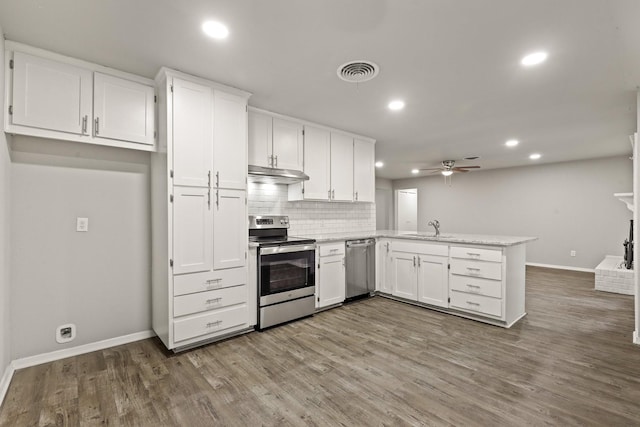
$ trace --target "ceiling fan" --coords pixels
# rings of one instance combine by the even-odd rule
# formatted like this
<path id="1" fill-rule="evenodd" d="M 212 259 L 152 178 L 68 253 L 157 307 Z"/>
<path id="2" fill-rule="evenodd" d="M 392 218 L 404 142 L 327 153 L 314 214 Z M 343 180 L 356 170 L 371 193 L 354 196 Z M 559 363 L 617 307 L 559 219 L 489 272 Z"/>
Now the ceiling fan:
<path id="1" fill-rule="evenodd" d="M 455 160 L 445 160 L 441 162 L 442 166 L 437 168 L 428 168 L 418 169 L 421 171 L 431 171 L 432 174 L 439 172 L 446 177 L 451 175 L 455 172 L 469 172 L 469 169 L 476 169 L 481 167 L 476 165 L 466 166 L 455 166 Z"/>

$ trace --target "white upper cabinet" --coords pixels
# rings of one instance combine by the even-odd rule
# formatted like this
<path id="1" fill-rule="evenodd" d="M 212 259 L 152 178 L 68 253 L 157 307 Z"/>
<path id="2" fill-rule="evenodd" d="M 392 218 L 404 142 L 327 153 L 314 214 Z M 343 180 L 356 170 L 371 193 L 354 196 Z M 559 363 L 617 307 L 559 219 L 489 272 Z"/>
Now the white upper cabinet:
<path id="1" fill-rule="evenodd" d="M 154 145 L 155 116 L 154 105 L 155 87 L 97 72 L 94 75 L 94 137 L 128 141 L 150 145 Z"/>
<path id="2" fill-rule="evenodd" d="M 213 88 L 178 78 L 173 78 L 173 115 L 172 119 L 173 133 L 173 185 L 209 187 L 212 185 L 213 173 Z"/>
<path id="3" fill-rule="evenodd" d="M 354 143 L 354 160 L 353 167 L 354 197 L 354 201 L 367 202 L 375 202 L 375 171 L 374 167 L 375 159 L 375 147 L 373 143 L 355 138 Z"/>
<path id="4" fill-rule="evenodd" d="M 249 165 L 303 171 L 303 126 L 298 122 L 275 117 L 266 113 L 255 111 L 249 111 L 248 161 Z"/>
<path id="5" fill-rule="evenodd" d="M 214 113 L 214 127 L 213 168 L 215 173 L 213 185 L 217 188 L 246 189 L 247 171 L 247 103 L 246 98 L 215 90 Z"/>
<path id="6" fill-rule="evenodd" d="M 262 113 L 251 111 L 248 116 L 249 141 L 248 152 L 248 164 L 265 167 L 271 167 L 272 152 L 273 144 L 273 121 L 271 116 Z"/>
<path id="7" fill-rule="evenodd" d="M 81 135 L 91 135 L 90 122 L 92 118 L 91 104 L 92 100 L 92 71 L 65 63 L 39 57 L 16 51 L 13 56 L 13 77 L 11 113 L 11 124 Z"/>
<path id="8" fill-rule="evenodd" d="M 246 262 L 247 240 L 248 231 L 247 227 L 246 192 L 239 190 L 220 189 L 214 190 L 212 204 L 214 218 L 213 241 L 213 270 L 245 266 Z"/>
<path id="9" fill-rule="evenodd" d="M 5 45 L 7 88 L 5 95 L 5 129 L 8 133 L 150 151 L 156 150 L 156 135 L 155 86 L 153 81 L 148 79 L 17 43 L 8 41 Z"/>
<path id="10" fill-rule="evenodd" d="M 274 117 L 273 122 L 273 154 L 272 167 L 283 169 L 297 170 L 299 171 L 303 170 L 303 126 L 299 123 Z"/>
<path id="11" fill-rule="evenodd" d="M 353 138 L 343 134 L 331 132 L 331 200 L 338 201 L 353 201 Z"/>
<path id="12" fill-rule="evenodd" d="M 330 131 L 309 126 L 304 126 L 304 172 L 311 178 L 302 184 L 304 188 L 304 199 L 329 199 L 331 185 L 330 176 L 331 168 L 330 143 Z"/>

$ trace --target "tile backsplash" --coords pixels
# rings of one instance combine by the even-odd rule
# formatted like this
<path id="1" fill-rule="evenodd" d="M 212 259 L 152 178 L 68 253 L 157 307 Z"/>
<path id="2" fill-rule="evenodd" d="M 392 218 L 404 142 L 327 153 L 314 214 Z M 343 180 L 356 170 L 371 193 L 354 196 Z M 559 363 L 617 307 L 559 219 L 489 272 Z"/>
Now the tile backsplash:
<path id="1" fill-rule="evenodd" d="M 374 203 L 326 202 L 302 201 L 288 201 L 288 186 L 280 184 L 249 183 L 248 190 L 248 211 L 250 215 L 288 215 L 290 220 L 289 235 L 299 235 L 338 232 L 376 230 L 376 212 Z"/>

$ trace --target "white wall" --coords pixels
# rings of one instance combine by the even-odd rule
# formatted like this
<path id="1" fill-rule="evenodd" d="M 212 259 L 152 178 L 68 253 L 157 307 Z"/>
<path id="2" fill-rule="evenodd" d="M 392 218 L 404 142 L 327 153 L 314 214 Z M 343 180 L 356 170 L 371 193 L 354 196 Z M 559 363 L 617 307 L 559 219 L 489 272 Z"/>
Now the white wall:
<path id="1" fill-rule="evenodd" d="M 151 329 L 150 300 L 150 206 L 149 153 L 85 144 L 16 136 L 12 142 L 11 259 L 11 292 L 12 358 L 21 358 Z M 66 323 L 74 323 L 77 327 L 77 337 L 72 343 L 58 344 L 55 340 L 55 328 Z M 76 232 L 76 217 L 89 217 L 89 232 Z"/>
<path id="2" fill-rule="evenodd" d="M 267 184 L 249 183 L 248 190 L 248 213 L 252 215 L 289 215 L 290 223 L 289 235 L 299 236 L 337 232 L 354 231 L 366 231 L 375 230 L 375 203 L 325 202 L 297 201 L 288 202 L 288 186 L 280 184 Z"/>
<path id="3" fill-rule="evenodd" d="M 376 204 L 376 230 L 382 230 L 390 229 L 394 228 L 393 203 L 393 184 L 391 180 L 382 178 L 375 178 L 375 184 L 376 196 L 375 200 Z"/>
<path id="4" fill-rule="evenodd" d="M 9 149 L 5 135 L 1 129 L 4 129 L 4 114 L 0 114 L 0 379 L 2 377 L 11 360 L 10 348 L 10 330 L 9 326 L 10 318 L 10 251 L 10 240 L 9 236 L 10 224 L 10 171 L 11 167 L 10 160 Z M 4 100 L 4 67 L 0 67 L 0 100 Z M 0 58 L 4 58 L 4 43 L 0 41 Z M 1 27 L 0 34 L 3 34 Z"/>
<path id="5" fill-rule="evenodd" d="M 527 262 L 592 269 L 607 255 L 623 255 L 622 241 L 628 236 L 629 221 L 633 216 L 625 205 L 612 196 L 615 192 L 632 192 L 632 163 L 627 156 L 590 160 L 481 171 L 452 175 L 452 186 L 445 185 L 442 177 L 429 177 L 394 181 L 394 188 L 418 188 L 418 229 L 426 232 L 428 220 L 436 219 L 440 220 L 442 233 L 463 233 L 535 236 L 540 239 L 527 245 Z M 576 250 L 577 257 L 569 257 L 570 250 Z"/>

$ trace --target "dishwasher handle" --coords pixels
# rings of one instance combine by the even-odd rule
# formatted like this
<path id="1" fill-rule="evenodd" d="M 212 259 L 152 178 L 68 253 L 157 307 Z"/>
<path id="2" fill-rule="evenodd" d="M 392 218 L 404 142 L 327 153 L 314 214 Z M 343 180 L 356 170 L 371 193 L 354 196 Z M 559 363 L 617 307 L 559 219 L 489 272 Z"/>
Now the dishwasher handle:
<path id="1" fill-rule="evenodd" d="M 375 245 L 375 240 L 373 239 L 366 239 L 362 240 L 346 241 L 346 247 L 348 248 L 352 248 L 369 247 Z"/>

